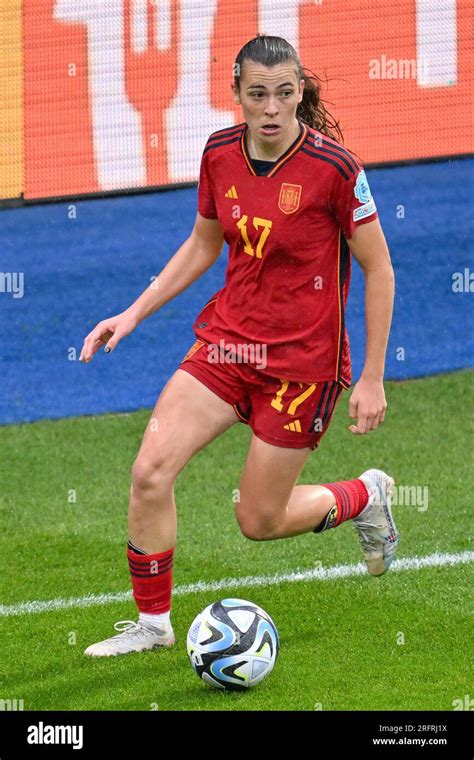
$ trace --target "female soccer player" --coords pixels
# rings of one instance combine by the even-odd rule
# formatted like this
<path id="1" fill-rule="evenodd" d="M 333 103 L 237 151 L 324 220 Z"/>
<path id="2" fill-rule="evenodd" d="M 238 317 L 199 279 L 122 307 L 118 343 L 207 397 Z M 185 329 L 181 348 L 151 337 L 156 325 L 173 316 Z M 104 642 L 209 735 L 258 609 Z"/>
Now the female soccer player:
<path id="1" fill-rule="evenodd" d="M 358 532 L 370 574 L 384 574 L 393 559 L 398 539 L 390 508 L 391 477 L 376 469 L 367 470 L 359 478 L 321 485 L 294 485 L 308 457 L 326 431 L 342 390 L 351 386 L 349 345 L 344 322 L 352 253 L 364 271 L 366 292 L 366 355 L 364 368 L 350 398 L 349 413 L 357 422 L 348 428 L 355 434 L 367 434 L 383 422 L 387 405 L 383 385 L 384 364 L 393 303 L 394 279 L 389 253 L 364 171 L 353 155 L 339 144 L 340 130 L 323 107 L 318 80 L 305 75 L 295 49 L 283 38 L 259 35 L 241 48 L 234 67 L 233 96 L 243 109 L 244 123 L 211 133 L 202 156 L 198 194 L 198 211 L 192 232 L 149 288 L 125 311 L 99 323 L 85 339 L 80 359 L 87 363 L 103 344 L 107 353 L 144 320 L 199 278 L 219 257 L 225 239 L 230 246 L 225 285 L 208 301 L 194 323 L 196 341 L 160 394 L 132 470 L 127 554 L 139 619 L 114 624 L 119 634 L 87 647 L 86 655 L 107 656 L 138 652 L 175 643 L 170 618 L 174 546 L 176 539 L 175 479 L 193 455 L 239 420 L 249 425 L 253 433 L 241 478 L 236 516 L 243 535 L 255 541 L 281 539 L 313 531 L 319 533 L 352 519 Z"/>

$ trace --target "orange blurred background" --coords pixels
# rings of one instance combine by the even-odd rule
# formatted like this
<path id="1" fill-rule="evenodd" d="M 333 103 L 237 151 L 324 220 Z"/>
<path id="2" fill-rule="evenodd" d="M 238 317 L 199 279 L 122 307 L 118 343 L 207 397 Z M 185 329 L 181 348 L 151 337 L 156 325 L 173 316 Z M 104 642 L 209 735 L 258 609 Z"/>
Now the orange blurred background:
<path id="1" fill-rule="evenodd" d="M 0 77 L 1 94 L 0 125 L 6 145 L 0 164 L 0 198 L 38 199 L 180 183 L 197 180 L 201 152 L 209 132 L 243 121 L 242 113 L 229 96 L 233 62 L 240 47 L 258 31 L 286 36 L 281 30 L 291 32 L 303 66 L 325 79 L 323 98 L 343 129 L 344 143 L 367 164 L 462 154 L 472 152 L 472 103 L 470 93 L 473 69 L 469 45 L 469 0 L 445 3 L 410 0 L 334 0 L 330 2 L 274 2 L 262 23 L 262 8 L 258 1 L 218 0 L 214 16 L 204 1 L 184 5 L 177 0 L 87 0 L 3 0 L 0 15 L 2 60 L 8 61 Z M 429 50 L 433 58 L 428 76 L 419 73 L 420 50 Z M 437 45 L 425 47 L 434 38 Z"/>

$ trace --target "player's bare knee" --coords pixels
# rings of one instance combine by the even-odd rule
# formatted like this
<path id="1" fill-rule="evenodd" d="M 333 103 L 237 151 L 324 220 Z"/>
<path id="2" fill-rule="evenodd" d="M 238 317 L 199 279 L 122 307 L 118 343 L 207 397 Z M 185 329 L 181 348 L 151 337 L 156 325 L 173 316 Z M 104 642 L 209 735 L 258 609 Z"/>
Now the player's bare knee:
<path id="1" fill-rule="evenodd" d="M 261 541 L 270 540 L 274 537 L 275 531 L 275 524 L 272 518 L 267 517 L 253 513 L 249 510 L 236 510 L 236 517 L 241 531 L 244 536 L 250 540 L 255 541 Z"/>
<path id="2" fill-rule="evenodd" d="M 133 465 L 131 474 L 132 488 L 135 492 L 141 492 L 163 488 L 171 488 L 176 478 L 176 474 L 174 468 L 163 458 L 150 458 L 139 454 Z"/>

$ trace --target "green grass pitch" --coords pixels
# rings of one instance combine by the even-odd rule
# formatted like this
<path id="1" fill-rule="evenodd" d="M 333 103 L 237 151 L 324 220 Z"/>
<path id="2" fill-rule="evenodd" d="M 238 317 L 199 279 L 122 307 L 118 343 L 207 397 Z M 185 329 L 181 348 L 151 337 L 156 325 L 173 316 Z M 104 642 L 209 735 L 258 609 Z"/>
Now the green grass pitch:
<path id="1" fill-rule="evenodd" d="M 126 657 L 95 660 L 82 656 L 86 645 L 113 634 L 113 622 L 137 617 L 133 600 L 87 607 L 3 617 L 0 699 L 23 699 L 25 710 L 263 710 L 452 710 L 453 701 L 469 693 L 470 613 L 467 593 L 472 583 L 472 564 L 390 572 L 378 580 L 366 575 L 337 580 L 298 582 L 175 596 L 172 617 L 178 643 L 173 649 Z M 125 552 L 129 472 L 150 412 L 145 409 L 129 415 L 109 415 L 0 427 L 0 507 L 3 526 L 1 600 L 2 605 L 125 591 L 130 587 Z M 345 393 L 320 449 L 311 455 L 299 482 L 314 483 L 356 477 L 368 467 L 381 467 L 394 475 L 398 484 L 429 486 L 428 509 L 406 505 L 393 508 L 401 539 L 398 558 L 469 550 L 469 515 L 474 487 L 469 424 L 473 402 L 473 374 L 466 371 L 408 382 L 387 383 L 388 415 L 381 429 L 362 438 L 347 432 L 349 394 Z M 323 567 L 359 563 L 362 554 L 354 529 L 349 523 L 319 536 L 312 534 L 274 542 L 251 542 L 241 535 L 234 517 L 233 497 L 249 441 L 250 429 L 239 423 L 194 458 L 176 484 L 179 527 L 174 576 L 175 586 L 204 581 L 306 570 L 321 562 Z M 260 685 L 246 693 L 222 693 L 202 683 L 192 671 L 186 652 L 186 633 L 193 618 L 206 604 L 226 596 L 247 598 L 266 608 L 279 628 L 281 650 L 273 673 Z"/>

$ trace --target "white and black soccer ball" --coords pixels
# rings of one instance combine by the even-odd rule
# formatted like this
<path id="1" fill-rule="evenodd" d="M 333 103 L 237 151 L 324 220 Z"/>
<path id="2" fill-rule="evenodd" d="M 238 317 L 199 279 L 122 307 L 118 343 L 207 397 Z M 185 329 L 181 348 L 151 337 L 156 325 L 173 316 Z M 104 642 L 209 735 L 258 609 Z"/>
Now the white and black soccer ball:
<path id="1" fill-rule="evenodd" d="M 246 690 L 263 680 L 273 669 L 279 650 L 279 640 L 277 628 L 271 618 L 263 609 L 251 602 L 230 598 L 216 602 L 206 607 L 194 620 L 190 627 L 187 638 L 187 650 L 193 669 L 206 682 L 219 689 L 236 690 Z"/>

